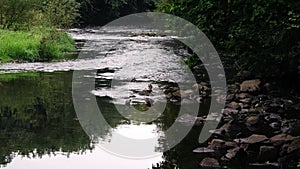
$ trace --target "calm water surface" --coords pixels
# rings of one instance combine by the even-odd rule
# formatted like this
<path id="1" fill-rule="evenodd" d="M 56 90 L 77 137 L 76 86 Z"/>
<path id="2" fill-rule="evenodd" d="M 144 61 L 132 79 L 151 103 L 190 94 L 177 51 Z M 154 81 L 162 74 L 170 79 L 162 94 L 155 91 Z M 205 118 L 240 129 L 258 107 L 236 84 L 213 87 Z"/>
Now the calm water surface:
<path id="1" fill-rule="evenodd" d="M 158 113 L 156 119 L 150 119 L 154 116 L 149 117 L 142 111 L 132 112 L 128 115 L 120 114 L 116 108 L 116 104 L 122 107 L 131 94 L 129 89 L 145 89 L 149 83 L 153 83 L 155 95 L 149 97 L 159 104 L 166 102 L 159 85 L 169 82 L 185 82 L 185 72 L 182 68 L 181 55 L 187 55 L 186 50 L 176 49 L 176 42 L 170 37 L 157 36 L 153 37 L 144 35 L 142 29 L 116 28 L 104 30 L 92 29 L 88 31 L 74 30 L 70 34 L 76 39 L 84 40 L 85 44 L 80 50 L 85 59 L 80 59 L 62 62 L 46 63 L 12 63 L 0 65 L 0 161 L 1 167 L 8 169 L 38 169 L 42 168 L 49 169 L 61 169 L 70 168 L 74 169 L 93 168 L 107 168 L 114 169 L 119 168 L 144 169 L 151 168 L 159 163 L 172 168 L 189 169 L 198 167 L 200 160 L 204 157 L 193 154 L 192 150 L 199 146 L 197 142 L 199 134 L 201 128 L 194 127 L 185 139 L 174 148 L 164 153 L 159 151 L 163 144 L 162 140 L 155 140 L 144 149 L 157 156 L 147 159 L 134 160 L 117 157 L 103 150 L 100 145 L 109 145 L 114 146 L 118 141 L 117 134 L 137 139 L 151 138 L 155 136 L 163 138 L 165 132 L 174 122 L 181 106 L 168 103 L 163 111 Z M 97 139 L 91 138 L 84 132 L 74 109 L 72 98 L 72 77 L 74 71 L 86 71 L 93 70 L 91 75 L 90 71 L 84 77 L 95 77 L 95 89 L 89 92 L 96 98 L 102 114 L 112 128 L 108 130 L 103 129 Z M 136 108 L 140 110 L 144 109 L 143 101 L 146 97 L 137 95 L 133 99 Z M 204 103 L 200 108 L 199 112 L 204 115 L 207 111 L 209 103 Z M 114 87 L 110 86 L 114 79 Z"/>

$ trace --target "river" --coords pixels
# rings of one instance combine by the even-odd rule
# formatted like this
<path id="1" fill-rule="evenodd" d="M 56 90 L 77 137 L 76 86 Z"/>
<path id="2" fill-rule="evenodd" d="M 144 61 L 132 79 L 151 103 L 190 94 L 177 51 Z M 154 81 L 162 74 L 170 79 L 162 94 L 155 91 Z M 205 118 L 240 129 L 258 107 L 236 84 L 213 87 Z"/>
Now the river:
<path id="1" fill-rule="evenodd" d="M 199 146 L 198 139 L 201 128 L 194 126 L 183 140 L 173 148 L 165 152 L 160 151 L 164 144 L 165 131 L 173 124 L 180 110 L 180 105 L 167 102 L 161 88 L 162 85 L 187 82 L 186 69 L 182 67 L 184 58 L 190 54 L 184 49 L 180 48 L 173 36 L 158 35 L 152 30 L 135 29 L 126 27 L 110 27 L 105 29 L 94 28 L 86 29 L 75 29 L 69 30 L 69 34 L 77 41 L 79 48 L 79 59 L 46 63 L 9 63 L 0 65 L 0 112 L 1 116 L 0 131 L 0 159 L 1 167 L 7 169 L 41 169 L 57 169 L 70 168 L 74 169 L 93 168 L 118 168 L 145 169 L 154 167 L 159 165 L 168 168 L 190 169 L 199 167 L 199 163 L 204 157 L 200 155 L 195 155 L 192 151 Z M 94 79 L 94 89 L 90 91 L 89 97 L 95 98 L 103 116 L 109 125 L 109 130 L 104 127 L 96 139 L 87 132 L 74 104 L 72 97 L 72 88 L 75 83 L 73 73 L 84 73 L 80 83 L 84 85 L 90 83 L 88 79 Z M 143 152 L 150 157 L 140 159 L 124 158 L 121 154 L 116 156 L 116 152 L 112 153 L 102 148 L 120 146 L 118 140 L 120 135 L 136 139 L 154 138 L 143 147 Z M 155 103 L 164 106 L 159 110 L 149 115 L 148 107 L 144 105 L 144 99 L 149 98 Z M 132 99 L 132 104 L 138 111 L 122 114 L 119 109 L 126 109 L 125 102 Z M 145 90 L 150 83 L 153 87 L 152 95 L 146 96 L 135 93 L 134 90 Z M 210 101 L 208 100 L 202 103 L 199 110 L 200 114 L 207 114 Z M 128 150 L 135 148 L 126 149 L 127 144 L 118 148 Z"/>

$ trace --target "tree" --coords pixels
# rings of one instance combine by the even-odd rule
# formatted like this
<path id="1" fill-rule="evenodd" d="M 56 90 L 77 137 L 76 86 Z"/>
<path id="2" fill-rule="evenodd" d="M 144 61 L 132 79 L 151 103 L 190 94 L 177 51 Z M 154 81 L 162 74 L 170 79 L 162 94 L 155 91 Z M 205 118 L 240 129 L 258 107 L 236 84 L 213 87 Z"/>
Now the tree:
<path id="1" fill-rule="evenodd" d="M 300 64 L 299 54 L 300 44 L 300 33 L 299 29 L 300 21 L 300 2 L 289 0 L 260 0 L 254 1 L 232 0 L 202 0 L 198 1 L 188 0 L 158 0 L 157 5 L 159 11 L 176 15 L 186 19 L 200 28 L 208 37 L 213 43 L 221 56 L 231 59 L 235 64 L 237 69 L 242 70 L 247 70 L 265 75 L 279 73 L 297 72 L 297 68 Z"/>

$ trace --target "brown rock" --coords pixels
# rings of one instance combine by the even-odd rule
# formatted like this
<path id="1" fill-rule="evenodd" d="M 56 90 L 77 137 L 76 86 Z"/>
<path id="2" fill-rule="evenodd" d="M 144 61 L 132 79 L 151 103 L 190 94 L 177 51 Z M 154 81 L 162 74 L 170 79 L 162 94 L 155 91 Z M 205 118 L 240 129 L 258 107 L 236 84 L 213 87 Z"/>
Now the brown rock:
<path id="1" fill-rule="evenodd" d="M 240 86 L 240 90 L 243 92 L 254 92 L 259 90 L 260 89 L 259 85 L 260 87 L 261 81 L 258 79 L 254 79 L 256 80 L 249 80 L 242 82 L 242 84 Z"/>
<path id="2" fill-rule="evenodd" d="M 233 109 L 241 109 L 241 105 L 240 107 L 239 103 L 235 102 L 232 102 L 226 105 L 226 106 Z"/>
<path id="3" fill-rule="evenodd" d="M 257 116 L 249 116 L 246 120 L 246 124 L 247 128 L 251 131 L 256 131 L 260 126 L 261 121 L 262 123 L 261 116 L 259 115 L 255 115 Z"/>
<path id="4" fill-rule="evenodd" d="M 218 160 L 217 160 L 213 158 L 205 157 L 207 158 L 205 158 L 201 161 L 200 166 L 210 168 L 220 168 L 220 164 L 219 164 Z"/>
<path id="5" fill-rule="evenodd" d="M 274 136 L 270 138 L 270 142 L 274 145 L 276 146 L 280 146 L 287 142 L 288 142 L 292 141 L 296 139 L 297 138 L 290 135 L 284 134 L 280 134 L 275 136 Z"/>
<path id="6" fill-rule="evenodd" d="M 291 144 L 289 144 L 287 151 L 287 153 L 291 153 L 297 150 L 300 150 L 300 138 L 295 139 L 294 142 L 293 140 Z"/>
<path id="7" fill-rule="evenodd" d="M 226 96 L 226 100 L 229 100 L 230 101 L 234 99 L 235 95 L 236 94 L 230 94 Z"/>
<path id="8" fill-rule="evenodd" d="M 260 135 L 254 134 L 252 135 L 247 138 L 235 139 L 234 141 L 238 143 L 241 143 L 252 144 L 265 142 L 269 139 L 264 135 Z"/>
<path id="9" fill-rule="evenodd" d="M 208 148 L 213 149 L 219 151 L 221 151 L 225 149 L 226 148 L 225 145 L 225 141 L 224 141 L 220 139 L 213 139 L 209 144 Z"/>
<path id="10" fill-rule="evenodd" d="M 250 94 L 246 93 L 240 93 L 238 96 L 239 99 L 251 98 L 252 96 Z"/>

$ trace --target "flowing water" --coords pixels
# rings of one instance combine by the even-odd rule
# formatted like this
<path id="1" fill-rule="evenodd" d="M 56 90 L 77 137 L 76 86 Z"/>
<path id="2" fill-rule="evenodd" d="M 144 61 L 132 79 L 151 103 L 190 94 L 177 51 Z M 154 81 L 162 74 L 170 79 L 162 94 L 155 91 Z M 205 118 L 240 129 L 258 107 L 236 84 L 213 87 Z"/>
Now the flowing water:
<path id="1" fill-rule="evenodd" d="M 180 109 L 180 105 L 167 103 L 164 95 L 159 86 L 166 83 L 181 83 L 187 81 L 186 76 L 187 71 L 182 63 L 182 56 L 188 56 L 187 51 L 179 48 L 173 37 L 156 35 L 150 30 L 134 29 L 122 27 L 113 27 L 104 29 L 70 30 L 70 34 L 81 44 L 79 49 L 81 58 L 67 61 L 44 63 L 9 63 L 0 65 L 0 165 L 6 169 L 41 169 L 57 169 L 70 168 L 74 169 L 93 168 L 108 168 L 113 169 L 118 168 L 145 169 L 162 164 L 166 168 L 175 168 L 186 169 L 197 168 L 203 156 L 193 154 L 192 150 L 200 145 L 197 141 L 201 128 L 194 126 L 185 139 L 172 149 L 164 153 L 158 150 L 163 147 L 163 140 L 156 139 L 149 143 L 143 150 L 156 155 L 146 159 L 129 159 L 116 156 L 104 150 L 100 145 L 115 146 L 118 142 L 118 135 L 139 139 L 144 139 L 154 137 L 164 137 L 164 132 L 174 123 Z M 74 108 L 72 97 L 73 72 L 79 72 L 84 74 L 81 84 L 89 83 L 87 79 L 91 78 L 95 79 L 94 89 L 89 92 L 96 100 L 106 121 L 112 127 L 107 130 L 103 128 L 96 140 L 86 133 Z M 146 97 L 151 99 L 156 103 L 165 105 L 162 110 L 150 115 L 144 103 L 146 96 L 136 94 L 132 91 L 146 89 L 150 82 L 153 86 L 153 95 Z M 118 108 L 125 108 L 125 102 L 131 97 L 132 102 L 137 110 L 128 114 L 120 114 Z M 209 101 L 202 103 L 199 111 L 202 115 L 208 112 Z M 119 148 L 124 148 L 128 145 L 124 145 Z"/>

